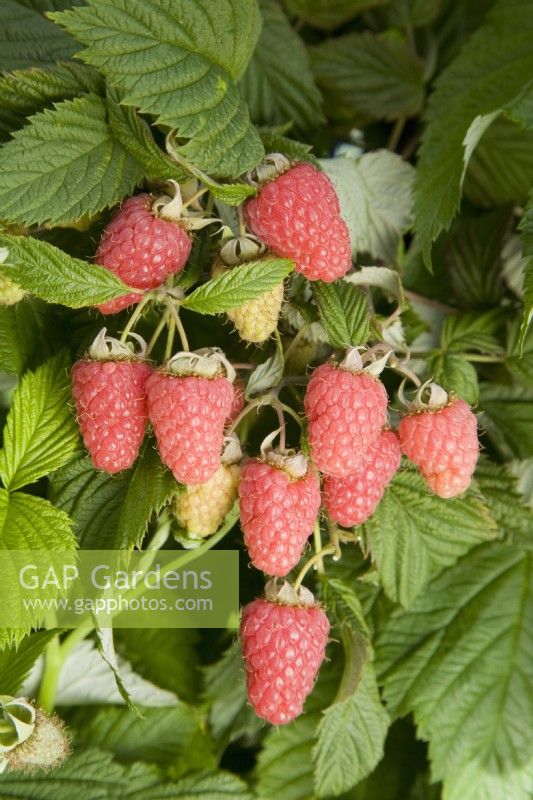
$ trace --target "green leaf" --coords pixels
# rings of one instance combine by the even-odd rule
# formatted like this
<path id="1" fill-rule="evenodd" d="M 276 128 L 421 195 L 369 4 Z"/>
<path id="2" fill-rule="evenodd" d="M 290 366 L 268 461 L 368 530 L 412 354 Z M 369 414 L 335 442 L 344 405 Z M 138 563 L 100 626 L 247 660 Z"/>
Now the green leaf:
<path id="1" fill-rule="evenodd" d="M 4 486 L 11 491 L 32 483 L 68 462 L 78 445 L 79 439 L 77 426 L 69 405 L 71 387 L 65 358 L 63 353 L 45 363 L 34 372 L 26 373 L 15 391 L 3 435 L 3 448 L 0 454 L 0 473 Z"/>
<path id="2" fill-rule="evenodd" d="M 179 166 L 165 153 L 158 147 L 154 139 L 148 123 L 140 117 L 134 109 L 120 104 L 121 94 L 113 87 L 107 87 L 107 109 L 110 129 L 114 137 L 153 180 L 167 181 L 171 179 L 182 181 L 188 177 L 187 172 Z"/>
<path id="3" fill-rule="evenodd" d="M 278 729 L 272 728 L 267 733 L 257 760 L 257 792 L 260 800 L 270 800 L 276 797 L 281 797 L 285 800 L 311 800 L 316 797 L 314 785 L 312 750 L 315 739 L 317 726 L 321 718 L 321 709 L 330 704 L 335 694 L 339 678 L 339 664 L 335 661 L 324 665 L 320 672 L 316 686 L 306 702 L 305 713 L 292 723 Z"/>
<path id="4" fill-rule="evenodd" d="M 246 690 L 241 647 L 239 642 L 235 641 L 224 653 L 218 661 L 204 668 L 204 697 L 209 705 L 209 719 L 210 727 L 215 738 L 220 739 L 228 737 L 230 741 L 238 740 L 242 736 L 253 736 L 262 728 L 263 723 L 255 714 L 247 702 Z"/>
<path id="5" fill-rule="evenodd" d="M 269 731 L 258 756 L 257 771 L 257 789 L 259 800 L 270 800 L 274 797 L 283 797 L 283 800 L 310 800 L 315 797 L 312 752 L 319 715 L 315 713 L 301 716 L 295 722 L 276 731 Z"/>
<path id="6" fill-rule="evenodd" d="M 77 308 L 104 302 L 128 292 L 128 288 L 114 274 L 103 268 L 71 257 L 59 249 L 45 242 L 28 237 L 0 235 L 0 247 L 8 250 L 7 258 L 2 264 L 2 271 L 29 292 L 47 301 Z"/>
<path id="7" fill-rule="evenodd" d="M 477 372 L 473 365 L 462 355 L 450 353 L 439 353 L 429 360 L 429 370 L 433 380 L 440 384 L 443 388 L 452 393 L 452 391 L 471 405 L 475 405 L 479 397 L 479 390 Z"/>
<path id="8" fill-rule="evenodd" d="M 527 458 L 533 451 L 533 389 L 515 386 L 481 383 L 479 405 L 483 413 L 480 422 L 490 438 L 504 458 Z"/>
<path id="9" fill-rule="evenodd" d="M 2 75 L 0 79 L 0 133 L 8 138 L 11 131 L 22 126 L 30 115 L 52 105 L 53 102 L 73 98 L 86 93 L 102 94 L 103 90 L 103 80 L 95 70 L 74 62 L 69 62 L 45 68 L 33 68 Z"/>
<path id="10" fill-rule="evenodd" d="M 388 596 L 406 607 L 411 605 L 428 581 L 445 567 L 453 563 L 476 544 L 496 536 L 496 527 L 486 507 L 475 497 L 471 495 L 453 500 L 445 500 L 429 493 L 421 476 L 416 471 L 402 470 L 395 477 L 374 514 L 363 527 L 373 559 L 376 563 L 380 579 Z"/>
<path id="11" fill-rule="evenodd" d="M 380 702 L 373 667 L 367 662 L 371 655 L 370 636 L 359 598 L 350 585 L 336 578 L 324 577 L 321 586 L 324 603 L 342 640 L 344 651 L 344 669 L 337 693 L 332 705 L 326 709 L 317 729 L 317 740 L 313 750 L 313 758 L 315 765 L 315 785 L 319 796 L 336 795 L 351 788 L 356 783 L 371 772 L 383 754 L 383 746 L 389 723 L 388 717 Z"/>
<path id="12" fill-rule="evenodd" d="M 178 487 L 171 473 L 164 467 L 152 442 L 148 441 L 144 446 L 140 457 L 132 469 L 127 491 L 122 502 L 120 515 L 117 522 L 114 540 L 114 547 L 118 549 L 136 547 L 140 548 L 150 520 L 154 512 L 158 513 L 170 498 L 178 491 Z"/>
<path id="13" fill-rule="evenodd" d="M 281 282 L 293 269 L 293 261 L 286 259 L 275 258 L 266 260 L 253 261 L 234 268 L 205 283 L 185 298 L 182 304 L 185 308 L 204 314 L 217 314 L 240 306 L 253 300 L 272 289 Z"/>
<path id="14" fill-rule="evenodd" d="M 137 674 L 159 687 L 175 693 L 181 699 L 187 701 L 196 699 L 200 676 L 198 668 L 199 659 L 196 649 L 196 644 L 199 637 L 197 630 L 182 628 L 169 629 L 153 628 L 142 628 L 138 629 L 115 629 L 115 647 L 120 656 L 128 660 Z"/>
<path id="15" fill-rule="evenodd" d="M 502 325 L 503 317 L 500 309 L 479 314 L 475 312 L 458 314 L 451 314 L 446 317 L 441 331 L 441 345 L 444 350 L 452 352 L 464 352 L 474 350 L 488 354 L 502 352 L 502 347 L 497 335 Z"/>
<path id="16" fill-rule="evenodd" d="M 271 127 L 262 127 L 259 132 L 265 149 L 267 153 L 279 152 L 294 160 L 303 161 L 307 161 L 316 165 L 318 161 L 310 152 L 311 146 L 287 137 L 283 135 L 279 128 Z"/>
<path id="17" fill-rule="evenodd" d="M 4 800 L 11 798 L 24 798 L 24 800 L 47 800 L 52 796 L 56 800 L 67 800 L 74 795 L 79 800 L 93 800 L 97 797 L 107 800 L 113 796 L 118 797 L 119 787 L 123 787 L 125 794 L 127 790 L 125 776 L 126 772 L 124 768 L 113 762 L 110 754 L 99 753 L 95 750 L 78 754 L 70 759 L 61 767 L 50 772 L 40 771 L 30 774 L 18 772 L 0 774 L 0 794 Z"/>
<path id="18" fill-rule="evenodd" d="M 516 319 L 512 325 L 508 329 L 507 354 L 504 362 L 507 369 L 513 378 L 514 382 L 523 386 L 533 388 L 533 328 L 529 328 L 524 339 L 523 343 L 520 341 L 521 329 L 520 319 Z"/>
<path id="19" fill-rule="evenodd" d="M 123 91 L 123 102 L 156 116 L 158 124 L 175 128 L 179 137 L 189 140 L 180 149 L 184 158 L 212 175 L 234 177 L 256 165 L 263 155 L 263 149 L 235 83 L 244 72 L 259 36 L 261 21 L 255 0 L 224 0 L 216 4 L 194 0 L 178 0 L 170 6 L 162 0 L 138 0 L 133 4 L 122 5 L 120 12 L 103 0 L 91 0 L 87 6 L 52 15 L 56 21 L 88 47 L 79 56 L 100 69 L 111 82 Z"/>
<path id="20" fill-rule="evenodd" d="M 358 286 L 370 286 L 379 288 L 386 295 L 390 296 L 396 301 L 399 308 L 404 309 L 406 305 L 401 278 L 397 270 L 376 266 L 365 266 L 352 273 L 344 279 L 348 282 Z"/>
<path id="21" fill-rule="evenodd" d="M 244 183 L 220 183 L 215 180 L 193 164 L 187 161 L 180 153 L 180 149 L 174 146 L 174 136 L 167 138 L 167 149 L 171 152 L 173 161 L 181 166 L 186 174 L 195 177 L 208 187 L 213 196 L 229 205 L 234 206 L 242 204 L 247 198 L 256 194 L 256 189 L 251 185 Z"/>
<path id="22" fill-rule="evenodd" d="M 533 318 L 533 191 L 531 194 L 520 225 L 520 229 L 522 233 L 523 254 L 527 259 L 524 276 L 523 295 L 523 304 L 524 308 L 520 336 L 520 347 L 523 347 L 525 339 L 530 323 Z"/>
<path id="23" fill-rule="evenodd" d="M 252 121 L 262 125 L 277 125 L 291 122 L 296 133 L 312 130 L 325 121 L 322 110 L 322 98 L 315 84 L 307 52 L 301 39 L 293 29 L 278 3 L 273 0 L 259 0 L 263 21 L 262 32 L 248 67 L 239 84 L 241 94 L 248 105 Z"/>
<path id="24" fill-rule="evenodd" d="M 0 652 L 0 684 L 4 694 L 16 696 L 34 664 L 44 651 L 52 638 L 57 635 L 57 630 L 44 630 L 32 634 L 24 639 L 17 648 L 13 647 Z"/>
<path id="25" fill-rule="evenodd" d="M 5 71 L 24 68 L 35 65 L 50 64 L 62 58 L 68 58 L 74 54 L 77 45 L 71 38 L 34 10 L 24 7 L 14 0 L 3 0 L 0 6 L 0 70 Z"/>
<path id="26" fill-rule="evenodd" d="M 377 150 L 360 157 L 356 162 L 348 158 L 322 159 L 321 164 L 333 183 L 339 196 L 342 214 L 348 224 L 353 252 L 366 252 L 389 263 L 394 263 L 400 235 L 409 228 L 412 218 L 412 185 L 414 177 L 414 168 L 397 155 L 386 150 Z"/>
<path id="27" fill-rule="evenodd" d="M 499 304 L 504 289 L 501 251 L 511 223 L 508 207 L 474 217 L 462 217 L 457 220 L 446 240 L 446 258 L 453 288 L 458 304 L 463 307 L 484 309 Z"/>
<path id="28" fill-rule="evenodd" d="M 388 18 L 390 23 L 399 27 L 404 28 L 409 25 L 413 27 L 422 27 L 431 24 L 439 14 L 442 4 L 442 0 L 395 0 L 387 10 Z"/>
<path id="29" fill-rule="evenodd" d="M 14 133 L 13 139 L 0 150 L 0 201 L 3 217 L 12 222 L 18 222 L 26 225 L 47 222 L 52 224 L 69 223 L 113 205 L 130 193 L 143 177 L 140 166 L 114 137 L 108 124 L 105 100 L 91 94 L 54 104 L 54 109 L 35 114 L 24 128 Z"/>
<path id="30" fill-rule="evenodd" d="M 111 629 L 95 629 L 99 640 L 99 650 L 92 640 L 85 640 L 77 644 L 67 655 L 57 685 L 55 700 L 57 706 L 73 707 L 87 704 L 88 697 L 91 705 L 111 705 L 124 706 L 128 703 L 130 708 L 138 715 L 138 707 L 175 707 L 178 701 L 175 695 L 152 684 L 135 673 L 128 662 L 115 657 L 111 636 L 116 632 Z"/>
<path id="31" fill-rule="evenodd" d="M 372 771 L 383 756 L 385 739 L 389 725 L 389 717 L 381 702 L 374 672 L 372 665 L 366 665 L 360 682 L 355 693 L 344 700 L 335 703 L 325 711 L 317 730 L 318 739 L 313 751 L 315 766 L 315 781 L 318 797 L 326 797 L 337 795 L 348 790 Z"/>
<path id="32" fill-rule="evenodd" d="M 128 475 L 111 476 L 96 470 L 88 457 L 81 455 L 78 459 L 74 460 L 51 476 L 50 498 L 56 507 L 66 512 L 71 518 L 74 524 L 74 531 L 81 547 L 85 549 L 112 549 L 116 543 L 116 535 L 118 522 L 128 488 Z"/>
<path id="33" fill-rule="evenodd" d="M 465 764 L 461 770 L 448 776 L 446 780 L 446 800 L 498 800 L 505 797 L 513 798 L 513 800 L 530 800 L 533 784 L 533 758 L 528 763 L 520 767 L 516 767 L 509 771 L 493 770 L 492 765 L 488 768 L 476 760 Z"/>
<path id="34" fill-rule="evenodd" d="M 366 10 L 386 3 L 388 0 L 286 0 L 285 4 L 291 14 L 319 28 L 331 29 L 339 26 Z"/>
<path id="35" fill-rule="evenodd" d="M 63 551 L 74 550 L 75 539 L 72 533 L 72 524 L 67 515 L 42 498 L 20 492 L 9 494 L 5 489 L 0 489 L 0 551 L 2 551 L 2 580 L 0 584 L 0 604 L 3 618 L 19 619 L 21 611 L 19 605 L 19 572 L 21 567 L 27 563 L 26 558 L 10 552 L 29 550 Z M 44 611 L 26 609 L 24 620 L 28 619 L 28 628 L 0 627 L 0 648 L 17 646 L 25 635 L 29 633 L 31 627 L 38 627 L 43 623 Z M 46 600 L 57 596 L 57 590 L 53 585 L 40 590 L 40 598 Z"/>
<path id="36" fill-rule="evenodd" d="M 26 549 L 37 550 L 41 549 L 65 551 L 75 548 L 75 541 L 72 531 L 72 523 L 67 515 L 42 498 L 20 492 L 10 495 L 4 490 L 0 488 L 0 550 L 22 550 Z"/>
<path id="37" fill-rule="evenodd" d="M 354 285 L 341 280 L 328 284 L 318 281 L 313 283 L 313 294 L 318 307 L 320 320 L 333 347 L 347 348 L 351 346 L 365 344 L 369 335 L 369 329 L 370 317 L 368 305 L 365 295 Z"/>
<path id="38" fill-rule="evenodd" d="M 452 791 L 452 797 L 484 798 L 509 797 L 526 800 L 528 793 L 512 791 L 516 784 L 515 772 L 526 766 L 531 756 L 531 728 L 533 724 L 533 703 L 528 681 L 533 641 L 529 620 L 533 612 L 532 555 L 493 543 L 476 549 L 438 577 L 407 613 L 395 613 L 376 643 L 378 664 L 385 687 L 385 698 L 393 714 L 415 713 L 419 736 L 429 740 L 433 780 L 444 780 L 446 794 L 448 783 L 453 786 L 479 770 L 485 778 L 462 795 Z M 490 773 L 505 788 L 502 793 L 483 793 L 481 786 L 488 785 Z"/>
<path id="39" fill-rule="evenodd" d="M 528 549 L 533 549 L 533 510 L 526 505 L 525 499 L 519 490 L 517 478 L 511 472 L 506 465 L 500 465 L 489 462 L 488 459 L 481 459 L 476 471 L 476 480 L 493 517 L 498 524 L 500 536 L 514 545 Z"/>
<path id="40" fill-rule="evenodd" d="M 76 743 L 86 748 L 95 747 L 112 752 L 118 761 L 126 764 L 141 761 L 171 768 L 173 777 L 178 777 L 187 772 L 195 770 L 214 768 L 215 762 L 210 743 L 206 735 L 202 733 L 195 711 L 183 704 L 168 708 L 146 708 L 142 710 L 142 718 L 133 715 L 129 709 L 117 707 L 101 709 L 95 716 L 80 727 L 76 739 Z"/>
<path id="41" fill-rule="evenodd" d="M 10 373 L 20 374 L 37 360 L 41 361 L 44 356 L 53 352 L 56 338 L 52 333 L 53 326 L 57 326 L 57 320 L 50 312 L 50 308 L 35 300 L 26 297 L 24 301 L 11 306 L 0 306 L 0 369 Z"/>
<path id="42" fill-rule="evenodd" d="M 176 781 L 166 782 L 152 769 L 139 763 L 127 768 L 113 761 L 111 754 L 95 750 L 88 750 L 74 755 L 58 768 L 50 771 L 39 770 L 29 773 L 18 771 L 8 772 L 0 775 L 0 794 L 3 800 L 14 798 L 21 800 L 70 800 L 74 797 L 78 800 L 165 800 L 232 800 L 253 800 L 243 781 L 231 774 L 223 771 L 213 774 L 204 771 L 195 773 Z"/>
<path id="43" fill-rule="evenodd" d="M 156 800 L 164 796 L 171 800 L 227 800 L 233 798 L 237 800 L 253 800 L 253 796 L 244 782 L 232 773 L 219 771 L 215 774 L 205 774 L 204 772 L 186 776 L 174 784 L 174 789 L 170 789 L 166 795 L 154 795 L 152 800 Z M 151 800 L 148 796 L 145 800 Z"/>
<path id="44" fill-rule="evenodd" d="M 330 116 L 337 117 L 351 113 L 377 119 L 393 120 L 401 116 L 413 116 L 421 110 L 424 98 L 424 62 L 411 51 L 407 42 L 397 34 L 389 31 L 381 34 L 366 33 L 350 33 L 334 39 L 330 39 L 310 49 L 313 70 L 318 84 L 327 99 Z"/>
<path id="45" fill-rule="evenodd" d="M 324 603 L 335 623 L 340 629 L 348 629 L 360 642 L 361 646 L 364 651 L 370 650 L 370 636 L 367 623 L 364 616 L 359 597 L 351 586 L 338 578 L 323 576 L 321 586 Z M 365 653 L 359 661 L 364 662 L 369 653 Z"/>
<path id="46" fill-rule="evenodd" d="M 420 151 L 415 190 L 415 228 L 427 263 L 432 242 L 440 232 L 448 227 L 459 206 L 462 182 L 465 170 L 464 143 L 470 127 L 479 116 L 494 113 L 516 96 L 530 77 L 533 67 L 533 49 L 530 45 L 533 31 L 533 23 L 528 0 L 499 0 L 488 13 L 483 24 L 471 37 L 468 44 L 444 70 L 435 82 L 435 90 L 430 97 L 426 116 L 427 122 Z M 517 27 L 517 18 L 523 23 Z"/>
<path id="47" fill-rule="evenodd" d="M 524 129 L 506 118 L 497 117 L 488 127 L 481 137 L 468 163 L 464 183 L 464 194 L 472 202 L 482 207 L 492 207 L 507 204 L 524 204 L 533 181 L 533 159 L 532 155 L 533 131 Z"/>
<path id="48" fill-rule="evenodd" d="M 282 380 L 285 365 L 284 354 L 279 338 L 276 340 L 276 349 L 275 353 L 254 369 L 249 378 L 246 385 L 245 398 L 249 399 L 255 395 L 259 395 L 276 386 Z"/>

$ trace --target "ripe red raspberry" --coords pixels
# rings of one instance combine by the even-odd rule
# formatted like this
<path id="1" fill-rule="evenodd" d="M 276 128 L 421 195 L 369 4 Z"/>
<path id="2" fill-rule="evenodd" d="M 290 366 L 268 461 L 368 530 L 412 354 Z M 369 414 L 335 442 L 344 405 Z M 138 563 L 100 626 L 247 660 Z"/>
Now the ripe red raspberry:
<path id="1" fill-rule="evenodd" d="M 120 354 L 120 343 L 105 336 L 104 328 L 90 349 L 87 357 L 75 363 L 72 369 L 73 393 L 77 411 L 78 421 L 85 445 L 96 468 L 112 474 L 131 467 L 137 456 L 142 443 L 148 418 L 146 404 L 146 383 L 152 372 L 151 367 L 143 361 L 134 359 L 125 344 Z"/>
<path id="2" fill-rule="evenodd" d="M 226 425 L 230 425 L 238 416 L 243 409 L 245 404 L 245 382 L 240 378 L 236 378 L 233 384 L 234 393 L 232 406 L 226 420 Z"/>
<path id="3" fill-rule="evenodd" d="M 387 430 L 381 433 L 376 442 L 372 444 L 361 466 L 355 472 L 344 478 L 339 478 L 326 476 L 323 486 L 323 497 L 324 505 L 332 520 L 345 527 L 352 527 L 363 523 L 372 515 L 383 496 L 384 491 L 391 481 L 400 465 L 401 453 L 397 437 L 393 431 Z"/>
<path id="4" fill-rule="evenodd" d="M 430 399 L 430 406 L 426 405 L 403 417 L 400 423 L 398 433 L 402 452 L 415 464 L 419 467 L 426 482 L 433 492 L 443 498 L 450 498 L 460 494 L 468 488 L 478 459 L 479 449 L 476 418 L 468 404 L 460 398 L 449 398 L 443 390 L 437 387 L 440 393 L 433 390 L 434 400 Z"/>
<path id="5" fill-rule="evenodd" d="M 257 196 L 248 200 L 244 208 L 245 218 L 250 229 L 277 255 L 293 259 L 297 270 L 310 280 L 319 280 L 331 282 L 345 275 L 351 266 L 351 248 L 348 228 L 341 215 L 338 198 L 331 182 L 327 176 L 308 163 L 300 163 L 292 167 L 284 157 L 275 154 L 270 160 L 278 167 L 270 171 L 275 177 L 262 185 Z M 261 166 L 257 170 L 261 181 Z M 276 174 L 279 169 L 285 170 L 280 174 Z"/>
<path id="6" fill-rule="evenodd" d="M 304 402 L 309 425 L 309 440 L 313 459 L 317 467 L 325 474 L 337 477 L 346 477 L 358 469 L 370 447 L 377 439 L 387 419 L 387 393 L 380 380 L 364 370 L 351 371 L 346 360 L 340 365 L 329 363 L 319 366 L 314 372 L 308 385 Z"/>
<path id="7" fill-rule="evenodd" d="M 147 384 L 148 414 L 153 426 L 162 461 L 170 468 L 178 482 L 185 484 L 198 484 L 207 482 L 220 466 L 224 435 L 224 426 L 233 404 L 234 394 L 232 382 L 234 375 L 228 363 L 228 370 L 231 380 L 225 377 L 219 352 L 213 350 L 194 353 L 179 353 L 160 370 L 153 373 Z"/>
<path id="8" fill-rule="evenodd" d="M 153 210 L 154 197 L 145 193 L 127 199 L 106 229 L 102 237 L 95 257 L 96 263 L 107 268 L 132 288 L 147 290 L 153 289 L 162 284 L 167 277 L 182 270 L 191 251 L 191 239 L 188 233 L 179 222 L 164 218 L 164 204 L 161 211 L 157 212 Z M 97 306 L 103 314 L 114 313 L 141 299 L 142 294 L 131 293 Z"/>
<path id="9" fill-rule="evenodd" d="M 302 711 L 304 701 L 311 691 L 319 668 L 324 658 L 330 627 L 326 614 L 307 590 L 301 590 L 299 597 L 287 583 L 278 593 L 278 601 L 268 598 L 277 590 L 269 584 L 266 588 L 267 599 L 256 599 L 243 609 L 240 630 L 240 634 L 247 677 L 247 689 L 249 702 L 258 716 L 275 725 L 287 724 L 296 718 Z M 292 593 L 294 597 L 293 605 L 288 603 L 286 597 L 280 600 L 279 595 Z"/>
<path id="10" fill-rule="evenodd" d="M 318 477 L 314 469 L 308 466 L 307 459 L 302 455 L 284 456 L 274 451 L 268 451 L 263 459 L 251 459 L 243 467 L 239 490 L 241 526 L 244 534 L 244 541 L 254 566 L 272 576 L 285 576 L 300 560 L 304 546 L 312 530 L 320 508 L 320 491 Z"/>

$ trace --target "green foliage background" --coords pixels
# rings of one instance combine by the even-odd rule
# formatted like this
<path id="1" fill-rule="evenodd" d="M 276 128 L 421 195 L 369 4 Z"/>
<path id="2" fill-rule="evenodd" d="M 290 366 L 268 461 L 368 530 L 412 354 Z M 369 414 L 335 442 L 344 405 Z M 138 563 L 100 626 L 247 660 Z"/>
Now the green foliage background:
<path id="1" fill-rule="evenodd" d="M 149 442 L 132 470 L 113 478 L 97 472 L 83 452 L 71 407 L 68 370 L 105 322 L 89 307 L 125 293 L 121 281 L 92 262 L 99 236 L 115 205 L 137 189 L 195 178 L 204 182 L 224 223 L 234 224 L 234 208 L 253 191 L 240 178 L 272 150 L 319 162 L 335 184 L 350 232 L 356 269 L 330 286 L 289 276 L 278 341 L 247 351 L 224 320 L 223 311 L 254 298 L 290 274 L 291 263 L 282 259 L 205 282 L 218 238 L 199 233 L 188 267 L 176 282 L 188 293 L 183 318 L 193 347 L 217 344 L 233 359 L 258 364 L 247 390 L 252 397 L 336 351 L 382 337 L 393 346 L 410 348 L 413 368 L 476 405 L 484 449 L 471 491 L 451 502 L 429 495 L 418 473 L 407 468 L 397 475 L 376 512 L 316 585 L 334 628 L 327 661 L 301 718 L 281 730 L 264 726 L 246 705 L 240 653 L 230 631 L 115 631 L 114 640 L 89 628 L 75 640 L 62 633 L 0 630 L 0 694 L 17 694 L 44 653 L 44 680 L 26 684 L 48 708 L 55 706 L 72 731 L 74 754 L 64 766 L 45 774 L 1 774 L 0 798 L 104 800 L 108 798 L 290 800 L 339 797 L 343 800 L 524 800 L 533 798 L 533 330 L 528 326 L 533 313 L 533 3 L 527 0 L 87 0 L 2 0 L 0 13 L 0 269 L 28 293 L 22 302 L 0 308 L 0 412 L 3 431 L 0 458 L 0 545 L 3 569 L 9 569 L 8 549 L 132 548 L 146 546 L 158 534 L 176 486 Z M 262 578 L 248 569 L 243 551 L 241 602 L 261 592 Z M 252 451 L 274 420 L 266 409 L 247 433 Z M 233 515 L 220 546 L 243 548 Z M 157 323 L 152 311 L 142 319 L 138 331 L 149 335 Z M 112 334 L 124 328 L 125 314 L 105 320 Z M 399 382 L 388 374 L 387 387 L 393 397 Z"/>

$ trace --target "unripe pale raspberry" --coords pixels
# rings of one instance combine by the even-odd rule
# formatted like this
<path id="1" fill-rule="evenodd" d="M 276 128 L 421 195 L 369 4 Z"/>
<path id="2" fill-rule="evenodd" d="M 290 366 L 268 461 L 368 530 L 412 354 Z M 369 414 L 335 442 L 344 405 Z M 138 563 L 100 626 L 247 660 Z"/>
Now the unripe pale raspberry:
<path id="1" fill-rule="evenodd" d="M 459 398 L 454 398 L 442 407 L 405 415 L 401 420 L 398 431 L 402 451 L 413 463 L 419 467 L 428 486 L 436 494 L 443 498 L 452 498 L 462 493 L 469 487 L 479 454 L 479 445 L 477 433 L 477 420 L 470 407 L 465 401 Z"/>
<path id="2" fill-rule="evenodd" d="M 383 496 L 384 491 L 391 481 L 400 465 L 401 453 L 397 436 L 393 431 L 387 430 L 381 433 L 376 442 L 372 444 L 361 466 L 355 472 L 343 478 L 325 476 L 323 487 L 323 503 L 332 520 L 345 527 L 350 527 L 361 524 L 372 515 Z"/>
<path id="3" fill-rule="evenodd" d="M 225 313 L 233 323 L 242 340 L 252 343 L 260 343 L 268 339 L 277 328 L 279 316 L 283 299 L 283 281 L 270 290 L 264 293 L 255 299 L 238 307 L 229 310 Z M 214 261 L 212 273 L 215 278 L 224 272 L 239 269 L 239 266 L 229 268 L 219 261 Z M 262 256 L 261 261 L 267 261 L 270 256 Z"/>
<path id="4" fill-rule="evenodd" d="M 250 229 L 277 255 L 295 260 L 295 269 L 310 280 L 319 280 L 331 282 L 345 275 L 351 266 L 351 248 L 348 228 L 341 215 L 339 203 L 334 187 L 327 176 L 308 163 L 299 163 L 261 186 L 258 196 L 248 200 L 244 207 L 245 218 Z"/>
<path id="5" fill-rule="evenodd" d="M 0 305 L 12 305 L 18 302 L 25 297 L 26 293 L 23 289 L 12 281 L 4 274 L 0 273 Z"/>
<path id="6" fill-rule="evenodd" d="M 256 714 L 272 724 L 281 725 L 291 722 L 302 712 L 303 704 L 313 687 L 317 673 L 324 658 L 330 628 L 327 616 L 319 605 L 286 605 L 265 599 L 257 599 L 246 606 L 242 613 L 240 632 L 247 682 L 248 699 Z"/>
<path id="7" fill-rule="evenodd" d="M 138 360 L 94 360 L 88 358 L 76 362 L 72 369 L 73 392 L 79 425 L 85 445 L 96 468 L 112 474 L 131 467 L 137 456 L 143 440 L 148 419 L 146 403 L 146 383 L 153 370 L 148 364 Z"/>
<path id="8" fill-rule="evenodd" d="M 170 468 L 178 482 L 186 484 L 202 484 L 209 480 L 219 468 L 224 437 L 224 425 L 233 405 L 234 393 L 232 383 L 219 373 L 209 377 L 196 374 L 176 374 L 170 371 L 171 361 L 164 368 L 154 373 L 147 383 L 148 412 L 158 444 L 161 459 Z M 178 354 L 182 356 L 189 356 L 194 358 L 194 354 Z"/>
<path id="9" fill-rule="evenodd" d="M 238 489 L 241 470 L 240 464 L 221 464 L 216 472 L 207 482 L 194 486 L 187 486 L 176 498 L 174 511 L 178 523 L 193 538 L 210 536 L 216 532 L 231 509 L 238 495 Z"/>
<path id="10" fill-rule="evenodd" d="M 240 516 L 244 539 L 252 563 L 255 567 L 272 576 L 285 576 L 300 560 L 303 549 L 316 521 L 320 506 L 320 491 L 318 477 L 314 469 L 307 465 L 307 460 L 302 456 L 285 457 L 273 454 L 278 460 L 278 464 L 267 461 L 272 455 L 267 454 L 267 460 L 251 459 L 244 465 L 239 489 L 240 503 Z M 291 470 L 291 463 L 295 458 L 303 461 L 303 469 L 295 474 Z"/>
<path id="11" fill-rule="evenodd" d="M 191 250 L 191 238 L 187 231 L 177 222 L 169 221 L 158 216 L 152 209 L 154 197 L 145 193 L 127 199 L 106 229 L 101 239 L 95 258 L 96 263 L 106 268 L 118 276 L 124 283 L 133 288 L 146 290 L 153 289 L 162 284 L 167 277 L 182 270 Z M 99 310 L 103 313 L 114 313 L 139 300 L 143 294 L 132 293 L 98 305 Z"/>
<path id="12" fill-rule="evenodd" d="M 47 716 L 39 709 L 35 709 L 35 727 L 33 732 L 24 742 L 8 752 L 4 756 L 10 770 L 30 773 L 36 770 L 51 769 L 60 765 L 68 757 L 70 750 L 70 745 L 63 721 L 56 715 Z"/>
<path id="13" fill-rule="evenodd" d="M 328 362 L 315 370 L 308 385 L 304 403 L 309 425 L 309 440 L 313 459 L 317 467 L 325 474 L 337 477 L 347 477 L 359 468 L 372 444 L 376 441 L 387 419 L 387 393 L 380 380 L 367 372 L 363 371 L 354 372 Z"/>

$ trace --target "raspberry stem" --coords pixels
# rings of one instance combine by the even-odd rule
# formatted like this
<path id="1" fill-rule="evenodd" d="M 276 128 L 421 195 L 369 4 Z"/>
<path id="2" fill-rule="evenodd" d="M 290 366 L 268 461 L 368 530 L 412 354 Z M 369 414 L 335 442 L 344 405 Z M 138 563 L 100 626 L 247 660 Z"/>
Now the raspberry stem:
<path id="1" fill-rule="evenodd" d="M 147 347 L 146 355 L 149 355 L 156 343 L 161 333 L 165 327 L 168 323 L 169 318 L 168 311 L 166 311 L 161 317 L 157 326 L 152 335 Z"/>
<path id="2" fill-rule="evenodd" d="M 195 193 L 187 200 L 183 203 L 182 210 L 187 208 L 193 204 L 197 200 L 201 197 L 208 191 L 209 191 L 208 187 L 204 187 Z"/>
<path id="3" fill-rule="evenodd" d="M 246 223 L 244 217 L 243 205 L 239 205 L 238 210 L 239 232 L 240 236 L 245 236 L 247 232 Z"/>
<path id="4" fill-rule="evenodd" d="M 302 583 L 305 576 L 311 567 L 320 562 L 324 556 L 334 554 L 336 550 L 335 545 L 329 544 L 323 548 L 317 553 L 309 559 L 301 570 L 294 582 L 293 585 L 294 590 L 297 591 Z"/>
<path id="5" fill-rule="evenodd" d="M 169 312 L 168 326 L 168 330 L 167 339 L 164 357 L 165 362 L 169 360 L 172 352 L 174 338 L 175 332 L 175 321 L 173 316 Z"/>
<path id="6" fill-rule="evenodd" d="M 169 301 L 168 305 L 171 315 L 179 334 L 182 346 L 182 350 L 188 352 L 190 349 L 186 333 L 180 318 L 179 313 L 176 306 L 173 302 Z"/>
<path id="7" fill-rule="evenodd" d="M 321 529 L 320 523 L 320 519 L 318 518 L 315 523 L 313 533 L 313 538 L 314 542 L 315 552 L 318 553 L 322 550 Z M 324 573 L 324 568 L 323 559 L 319 559 L 321 560 L 317 564 L 317 571 L 320 575 Z"/>
<path id="8" fill-rule="evenodd" d="M 281 452 L 284 452 L 286 448 L 286 426 L 284 414 L 283 410 L 283 406 L 277 398 L 272 400 L 272 406 L 275 410 L 277 414 L 279 423 L 279 448 Z"/>
<path id="9" fill-rule="evenodd" d="M 141 315 L 144 308 L 147 304 L 152 298 L 150 294 L 146 294 L 138 304 L 128 321 L 124 329 L 123 330 L 119 342 L 124 343 L 128 335 L 135 325 L 139 319 Z"/>
<path id="10" fill-rule="evenodd" d="M 246 405 L 228 428 L 228 435 L 234 432 L 240 423 L 248 414 L 252 410 L 259 407 L 263 402 L 265 398 L 259 398 L 252 401 Z"/>

